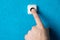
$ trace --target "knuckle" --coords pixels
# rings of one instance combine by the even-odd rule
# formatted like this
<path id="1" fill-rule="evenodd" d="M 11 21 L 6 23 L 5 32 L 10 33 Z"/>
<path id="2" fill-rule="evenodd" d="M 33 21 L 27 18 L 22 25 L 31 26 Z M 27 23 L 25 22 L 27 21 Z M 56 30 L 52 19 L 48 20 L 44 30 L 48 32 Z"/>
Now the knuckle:
<path id="1" fill-rule="evenodd" d="M 31 31 L 29 31 L 28 33 L 29 35 Z"/>
<path id="2" fill-rule="evenodd" d="M 36 31 L 38 29 L 36 27 L 32 27 L 32 31 Z"/>
<path id="3" fill-rule="evenodd" d="M 25 40 L 27 37 L 27 35 L 25 35 Z"/>
<path id="4" fill-rule="evenodd" d="M 25 39 L 27 39 L 31 32 L 30 29 L 26 35 L 25 34 Z"/>
<path id="5" fill-rule="evenodd" d="M 35 29 L 37 27 L 33 26 L 32 29 Z"/>

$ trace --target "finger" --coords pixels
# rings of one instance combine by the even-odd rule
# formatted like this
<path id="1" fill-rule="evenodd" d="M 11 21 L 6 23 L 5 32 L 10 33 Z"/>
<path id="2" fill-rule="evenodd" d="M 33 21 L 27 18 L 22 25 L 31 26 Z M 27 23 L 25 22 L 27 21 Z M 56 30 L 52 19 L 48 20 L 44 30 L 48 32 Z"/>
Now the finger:
<path id="1" fill-rule="evenodd" d="M 37 13 L 35 9 L 32 9 L 31 12 L 34 16 L 35 13 Z"/>
<path id="2" fill-rule="evenodd" d="M 44 28 L 42 23 L 38 15 L 38 14 L 33 12 L 33 15 L 37 25 L 39 25 L 36 27 L 43 28 Z"/>
<path id="3" fill-rule="evenodd" d="M 34 11 L 36 14 L 36 10 L 33 6 L 30 10 L 33 14 Z"/>

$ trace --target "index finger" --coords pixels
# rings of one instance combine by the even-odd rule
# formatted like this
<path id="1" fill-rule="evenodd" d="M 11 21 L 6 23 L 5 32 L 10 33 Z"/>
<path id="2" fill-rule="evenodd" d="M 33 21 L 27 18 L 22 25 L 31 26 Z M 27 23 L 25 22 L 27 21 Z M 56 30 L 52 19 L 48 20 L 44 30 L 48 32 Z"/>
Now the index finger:
<path id="1" fill-rule="evenodd" d="M 42 23 L 36 11 L 34 10 L 36 9 L 32 9 L 31 12 L 32 12 L 37 25 L 39 28 L 44 28 Z"/>

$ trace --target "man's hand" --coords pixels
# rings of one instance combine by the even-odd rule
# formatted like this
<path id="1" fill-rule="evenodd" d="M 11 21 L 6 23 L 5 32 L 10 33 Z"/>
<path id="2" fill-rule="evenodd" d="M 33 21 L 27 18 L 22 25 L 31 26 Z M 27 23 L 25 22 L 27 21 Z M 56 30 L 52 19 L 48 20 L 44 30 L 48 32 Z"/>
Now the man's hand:
<path id="1" fill-rule="evenodd" d="M 40 20 L 35 9 L 32 9 L 31 11 L 34 17 L 37 24 L 37 25 L 32 27 L 32 29 L 27 33 L 29 34 L 25 35 L 25 40 L 48 40 L 48 35 L 47 37 L 48 31 L 46 34 L 46 30 L 43 26 L 43 25 Z"/>

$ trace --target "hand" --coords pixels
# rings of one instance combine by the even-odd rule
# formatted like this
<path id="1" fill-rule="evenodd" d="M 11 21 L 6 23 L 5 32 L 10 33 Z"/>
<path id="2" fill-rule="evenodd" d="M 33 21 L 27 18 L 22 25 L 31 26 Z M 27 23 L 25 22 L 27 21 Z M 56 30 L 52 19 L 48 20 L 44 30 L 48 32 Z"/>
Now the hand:
<path id="1" fill-rule="evenodd" d="M 38 26 L 33 26 L 31 30 L 29 31 L 27 35 L 25 35 L 25 40 L 48 40 L 48 37 L 46 33 L 46 30 L 40 29 L 36 27 Z M 47 31 L 47 33 L 48 33 L 48 32 Z"/>
<path id="2" fill-rule="evenodd" d="M 40 20 L 35 9 L 32 9 L 31 11 L 34 17 L 37 24 L 37 25 L 32 27 L 32 29 L 28 32 L 29 33 L 25 35 L 25 40 L 48 40 L 50 38 L 46 35 L 49 33 L 45 31 L 47 30 L 43 27 L 43 25 Z"/>

